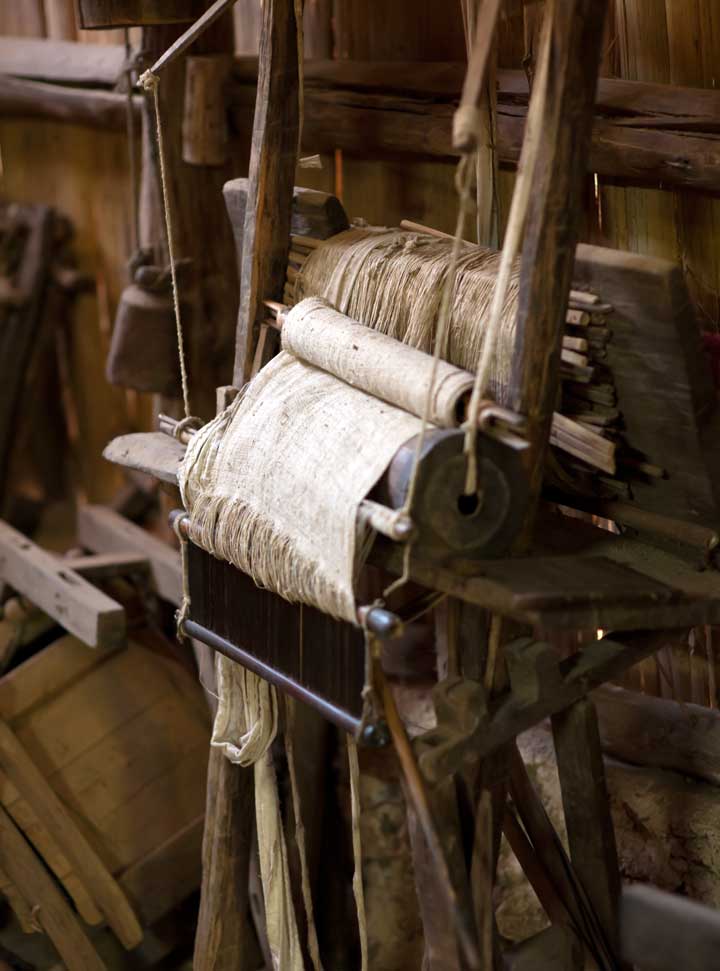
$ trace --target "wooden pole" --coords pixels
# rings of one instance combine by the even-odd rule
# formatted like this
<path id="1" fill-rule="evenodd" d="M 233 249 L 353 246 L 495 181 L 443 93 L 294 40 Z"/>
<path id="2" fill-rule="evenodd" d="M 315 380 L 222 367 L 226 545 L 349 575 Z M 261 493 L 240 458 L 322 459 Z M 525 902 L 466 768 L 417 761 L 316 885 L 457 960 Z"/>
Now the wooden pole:
<path id="1" fill-rule="evenodd" d="M 298 33 L 293 0 L 266 0 L 264 5 L 259 58 L 259 69 L 251 154 L 241 273 L 240 301 L 237 325 L 233 384 L 240 388 L 250 377 L 259 325 L 264 315 L 263 299 L 281 299 L 285 280 L 299 131 L 299 84 Z"/>
<path id="2" fill-rule="evenodd" d="M 549 0 L 545 16 L 550 18 L 551 46 L 546 102 L 534 191 L 530 200 L 522 255 L 514 364 L 511 382 L 512 408 L 527 417 L 530 444 L 528 467 L 531 499 L 528 526 L 530 530 L 543 476 L 545 456 L 558 389 L 562 339 L 579 225 L 582 182 L 589 154 L 594 103 L 606 6 L 605 0 Z"/>
<path id="3" fill-rule="evenodd" d="M 220 749 L 211 748 L 208 768 L 207 797 L 202 857 L 203 877 L 193 963 L 194 971 L 254 971 L 258 962 L 253 963 L 254 937 L 249 918 L 249 873 L 254 799 L 252 770 L 232 764 Z"/>

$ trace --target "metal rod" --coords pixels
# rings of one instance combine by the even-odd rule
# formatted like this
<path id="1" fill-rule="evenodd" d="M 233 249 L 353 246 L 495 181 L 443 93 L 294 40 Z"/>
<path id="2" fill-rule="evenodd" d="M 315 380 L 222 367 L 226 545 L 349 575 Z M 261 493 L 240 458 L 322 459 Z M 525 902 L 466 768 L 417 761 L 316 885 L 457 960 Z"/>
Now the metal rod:
<path id="1" fill-rule="evenodd" d="M 153 75 L 157 75 L 177 58 L 205 32 L 211 25 L 217 19 L 237 1 L 235 0 L 216 0 L 157 60 L 149 70 Z"/>
<path id="2" fill-rule="evenodd" d="M 296 699 L 307 704 L 316 710 L 326 719 L 356 737 L 360 734 L 361 720 L 333 704 L 326 699 L 266 664 L 253 655 L 238 647 L 212 631 L 189 619 L 184 621 L 183 630 L 190 637 L 198 640 L 237 663 L 241 665 Z"/>

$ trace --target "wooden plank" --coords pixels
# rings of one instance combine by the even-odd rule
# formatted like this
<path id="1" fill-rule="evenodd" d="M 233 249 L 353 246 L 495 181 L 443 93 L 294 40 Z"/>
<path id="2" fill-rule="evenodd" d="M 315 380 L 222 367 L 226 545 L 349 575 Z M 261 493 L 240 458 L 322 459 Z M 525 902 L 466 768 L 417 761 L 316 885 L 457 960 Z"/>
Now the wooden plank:
<path id="1" fill-rule="evenodd" d="M 649 886 L 637 885 L 624 889 L 621 903 L 622 955 L 629 961 L 640 966 L 645 971 L 675 971 L 681 967 L 684 971 L 704 971 L 715 966 L 720 945 L 720 916 L 716 909 L 701 905 L 677 894 L 670 894 Z"/>
<path id="2" fill-rule="evenodd" d="M 5 523 L 0 523 L 0 577 L 16 590 L 24 595 L 70 632 L 92 647 L 113 648 L 123 643 L 126 635 L 125 612 L 121 606 L 43 550 Z"/>
<path id="3" fill-rule="evenodd" d="M 299 99 L 297 28 L 293 0 L 267 0 L 263 7 L 258 79 L 249 174 L 249 190 L 245 226 L 233 383 L 238 388 L 249 378 L 254 356 L 254 345 L 259 324 L 264 314 L 263 299 L 281 299 L 284 285 L 290 231 L 291 207 L 298 147 Z"/>
<path id="4" fill-rule="evenodd" d="M 103 456 L 106 460 L 150 475 L 170 484 L 177 485 L 177 470 L 185 452 L 185 445 L 163 432 L 142 432 L 118 436 L 105 447 Z"/>
<path id="5" fill-rule="evenodd" d="M 179 552 L 106 506 L 79 506 L 77 522 L 77 534 L 80 545 L 96 553 L 116 553 L 131 552 L 146 559 L 149 563 L 154 584 L 159 596 L 178 606 L 182 600 L 182 572 Z M 184 454 L 184 446 L 168 436 L 158 433 L 152 440 L 163 439 L 159 446 L 171 443 L 173 455 Z"/>
<path id="6" fill-rule="evenodd" d="M 632 479 L 633 501 L 644 509 L 715 527 L 719 497 L 720 455 L 716 446 L 720 418 L 708 362 L 700 343 L 699 329 L 679 267 L 665 260 L 603 248 L 578 246 L 573 279 L 599 294 L 614 307 L 608 323 L 614 334 L 607 345 L 607 363 L 613 374 L 625 435 L 634 448 L 665 468 L 667 476 L 660 479 L 637 476 Z"/>
<path id="7" fill-rule="evenodd" d="M 553 716 L 552 723 L 565 820 L 572 863 L 613 953 L 617 955 L 619 945 L 618 922 L 618 907 L 621 886 L 615 837 L 611 815 L 596 713 L 593 702 L 586 697 Z"/>
<path id="8" fill-rule="evenodd" d="M 8 777 L 43 820 L 44 825 L 104 914 L 109 924 L 123 945 L 128 949 L 136 947 L 142 939 L 142 929 L 124 894 L 100 858 L 77 827 L 64 806 L 6 722 L 0 720 L 0 763 Z"/>
<path id="9" fill-rule="evenodd" d="M 149 570 L 149 563 L 147 557 L 139 553 L 127 553 L 113 552 L 111 553 L 95 554 L 67 557 L 63 559 L 64 564 L 74 571 L 87 579 L 101 579 L 138 574 L 146 574 Z"/>
<path id="10" fill-rule="evenodd" d="M 90 670 L 109 661 L 120 647 L 99 653 L 88 651 L 86 645 L 72 635 L 66 635 L 0 678 L 0 717 L 9 721 L 20 717 L 34 708 L 42 705 L 51 697 L 85 676 Z"/>
<path id="11" fill-rule="evenodd" d="M 106 971 L 104 963 L 91 943 L 62 894 L 22 836 L 4 809 L 0 806 L 0 865 L 25 898 L 37 907 L 36 918 L 53 943 L 69 971 Z"/>
<path id="12" fill-rule="evenodd" d="M 1 37 L 0 42 L 0 60 L 3 74 L 69 85 L 112 88 L 116 85 L 122 72 L 125 60 L 125 53 L 123 45 L 105 45 L 83 44 L 71 41 L 26 38 L 20 43 L 17 38 Z"/>

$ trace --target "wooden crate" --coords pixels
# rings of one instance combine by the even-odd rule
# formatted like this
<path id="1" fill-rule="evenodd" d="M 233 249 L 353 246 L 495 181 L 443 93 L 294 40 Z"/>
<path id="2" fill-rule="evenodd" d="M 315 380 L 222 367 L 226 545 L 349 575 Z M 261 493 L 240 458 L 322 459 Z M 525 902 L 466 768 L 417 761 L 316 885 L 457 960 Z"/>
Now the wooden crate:
<path id="1" fill-rule="evenodd" d="M 0 679 L 0 713 L 105 864 L 121 884 L 145 927 L 160 918 L 198 886 L 209 734 L 207 710 L 201 689 L 178 664 L 132 642 L 117 650 L 93 651 L 68 634 Z M 71 896 L 81 916 L 92 925 L 102 920 L 99 910 L 43 825 L 43 820 L 0 771 L 0 801 Z"/>

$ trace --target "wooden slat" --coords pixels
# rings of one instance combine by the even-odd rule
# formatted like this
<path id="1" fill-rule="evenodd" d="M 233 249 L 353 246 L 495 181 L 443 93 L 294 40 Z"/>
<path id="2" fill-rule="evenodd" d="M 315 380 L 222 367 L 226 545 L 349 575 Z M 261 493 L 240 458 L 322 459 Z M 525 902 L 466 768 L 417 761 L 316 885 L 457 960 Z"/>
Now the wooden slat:
<path id="1" fill-rule="evenodd" d="M 715 528 L 720 497 L 720 414 L 708 362 L 700 342 L 700 332 L 680 269 L 673 263 L 652 257 L 597 247 L 578 246 L 573 280 L 597 292 L 615 308 L 607 323 L 614 333 L 607 345 L 607 365 L 612 372 L 625 434 L 634 449 L 664 468 L 668 475 L 661 479 L 638 476 L 632 479 L 633 501 L 642 508 Z"/>
<path id="2" fill-rule="evenodd" d="M 3 580 L 38 606 L 67 630 L 92 647 L 116 647 L 124 641 L 126 630 L 124 608 L 65 566 L 56 558 L 45 552 L 7 524 L 0 522 L 0 576 Z"/>
<path id="3" fill-rule="evenodd" d="M 80 545 L 96 553 L 133 553 L 148 560 L 156 590 L 161 597 L 178 606 L 182 599 L 182 573 L 179 552 L 106 506 L 80 506 L 78 511 L 77 534 Z M 158 433 L 152 436 L 153 445 L 158 444 L 164 456 L 166 451 L 174 458 L 183 455 L 185 446 L 166 435 Z"/>
<path id="4" fill-rule="evenodd" d="M 205 824 L 202 848 L 203 883 L 193 965 L 194 971 L 222 971 L 233 968 L 244 971 L 243 956 L 248 947 L 249 922 L 237 919 L 237 915 L 246 913 L 249 905 L 248 888 L 252 821 L 254 810 L 253 769 L 231 763 L 220 749 L 212 748 L 209 759 Z"/>

